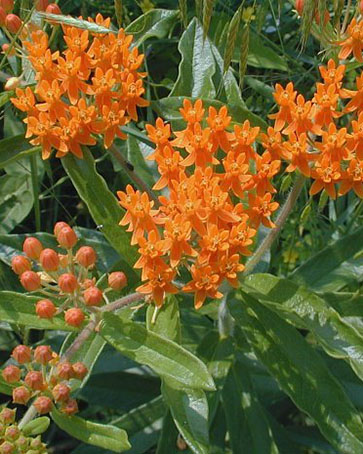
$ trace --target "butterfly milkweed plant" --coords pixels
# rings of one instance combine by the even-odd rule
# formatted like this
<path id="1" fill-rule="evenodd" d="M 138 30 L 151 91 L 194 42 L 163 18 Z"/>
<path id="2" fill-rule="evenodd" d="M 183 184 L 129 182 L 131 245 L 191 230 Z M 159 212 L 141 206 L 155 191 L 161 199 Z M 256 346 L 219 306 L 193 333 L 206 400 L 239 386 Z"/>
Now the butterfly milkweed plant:
<path id="1" fill-rule="evenodd" d="M 0 454 L 179 454 L 363 454 L 363 0 L 265 0 L 93 1 L 0 0 Z"/>

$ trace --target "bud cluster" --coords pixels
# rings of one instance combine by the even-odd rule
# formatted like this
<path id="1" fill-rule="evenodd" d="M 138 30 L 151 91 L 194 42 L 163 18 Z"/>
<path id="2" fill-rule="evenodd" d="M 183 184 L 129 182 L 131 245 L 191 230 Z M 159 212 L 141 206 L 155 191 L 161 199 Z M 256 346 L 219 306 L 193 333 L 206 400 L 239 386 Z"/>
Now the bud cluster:
<path id="1" fill-rule="evenodd" d="M 44 248 L 41 242 L 36 237 L 27 237 L 23 244 L 23 251 L 25 255 L 14 256 L 11 263 L 13 271 L 18 274 L 22 285 L 28 292 L 38 292 L 47 297 L 39 300 L 36 304 L 35 311 L 39 318 L 50 319 L 55 315 L 64 311 L 65 322 L 69 325 L 75 327 L 80 327 L 88 314 L 94 310 L 94 308 L 107 302 L 106 292 L 113 290 L 119 291 L 127 285 L 126 275 L 120 271 L 111 273 L 108 277 L 108 287 L 102 291 L 96 284 L 96 278 L 91 276 L 95 269 L 97 257 L 95 250 L 89 246 L 82 246 L 75 250 L 78 240 L 75 232 L 66 222 L 57 222 L 54 227 L 54 233 L 60 249 L 66 250 L 64 254 L 50 248 Z"/>
<path id="2" fill-rule="evenodd" d="M 85 365 L 81 362 L 71 363 L 67 361 L 63 361 L 49 346 L 44 345 L 38 346 L 34 349 L 24 345 L 19 345 L 12 351 L 12 358 L 16 361 L 18 365 L 11 364 L 5 367 L 2 371 L 2 377 L 8 383 L 14 385 L 12 396 L 14 404 L 27 405 L 32 398 L 32 402 L 38 413 L 42 415 L 50 412 L 54 404 L 58 404 L 60 411 L 68 415 L 72 415 L 78 411 L 78 406 L 76 401 L 70 397 L 71 393 L 71 387 L 69 383 L 71 379 L 81 380 L 87 375 L 88 371 Z"/>
<path id="3" fill-rule="evenodd" d="M 15 421 L 16 414 L 16 410 L 5 407 L 0 411 L 0 454 L 47 454 L 46 445 L 41 440 L 40 436 L 34 438 L 25 436 Z"/>

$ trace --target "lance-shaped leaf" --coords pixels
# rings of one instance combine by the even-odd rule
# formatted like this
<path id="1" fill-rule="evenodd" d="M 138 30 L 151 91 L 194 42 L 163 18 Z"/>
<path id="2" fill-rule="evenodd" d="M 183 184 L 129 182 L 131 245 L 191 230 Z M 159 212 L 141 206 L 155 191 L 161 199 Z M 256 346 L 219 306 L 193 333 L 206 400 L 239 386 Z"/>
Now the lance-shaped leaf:
<path id="1" fill-rule="evenodd" d="M 122 319 L 115 315 L 110 313 L 103 313 L 103 320 L 100 331 L 101 336 L 110 344 L 126 356 L 134 360 L 139 363 L 147 365 L 153 369 L 160 377 L 169 379 L 182 386 L 188 386 L 192 388 L 211 390 L 215 389 L 213 380 L 203 362 L 179 345 L 148 330 L 140 324 L 129 320 Z"/>
<path id="2" fill-rule="evenodd" d="M 115 426 L 111 425 L 104 425 L 88 421 L 76 416 L 66 416 L 55 409 L 51 412 L 51 416 L 55 423 L 63 430 L 72 436 L 86 443 L 93 445 L 119 453 L 126 451 L 131 447 L 127 435 L 126 431 Z"/>
<path id="3" fill-rule="evenodd" d="M 353 405 L 340 384 L 332 375 L 321 357 L 296 329 L 260 303 L 254 298 L 241 291 L 229 303 L 232 315 L 240 326 L 259 360 L 263 363 L 278 382 L 280 386 L 290 397 L 300 409 L 308 414 L 316 423 L 322 433 L 339 452 L 346 454 L 354 454 L 358 452 L 363 452 L 363 426 L 359 413 Z"/>

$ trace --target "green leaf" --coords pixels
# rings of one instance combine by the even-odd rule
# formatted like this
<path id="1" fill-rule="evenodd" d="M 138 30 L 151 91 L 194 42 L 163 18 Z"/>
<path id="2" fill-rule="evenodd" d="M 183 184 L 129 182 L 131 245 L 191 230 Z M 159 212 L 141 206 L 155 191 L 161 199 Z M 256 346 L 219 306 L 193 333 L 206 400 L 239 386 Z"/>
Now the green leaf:
<path id="1" fill-rule="evenodd" d="M 230 435 L 232 450 L 233 454 L 238 454 L 243 451 L 247 454 L 259 453 L 274 454 L 278 454 L 279 451 L 275 443 L 272 430 L 265 410 L 260 403 L 258 398 L 252 385 L 248 370 L 240 363 L 236 362 L 231 370 L 229 374 L 224 388 L 222 394 L 228 429 Z"/>
<path id="2" fill-rule="evenodd" d="M 63 24 L 68 26 L 87 30 L 92 33 L 102 33 L 100 34 L 108 33 L 112 33 L 116 35 L 117 31 L 105 27 L 82 19 L 78 19 L 67 15 L 67 16 L 59 14 L 54 14 L 37 11 L 33 14 L 52 23 Z"/>
<path id="3" fill-rule="evenodd" d="M 39 417 L 29 422 L 22 428 L 22 432 L 27 436 L 36 436 L 41 434 L 45 432 L 48 428 L 50 424 L 50 420 L 48 417 L 44 416 L 43 417 Z"/>
<path id="4" fill-rule="evenodd" d="M 104 425 L 88 421 L 76 416 L 65 416 L 54 408 L 50 415 L 54 421 L 59 427 L 70 435 L 86 443 L 120 453 L 125 451 L 131 448 L 126 431 L 112 425 Z"/>
<path id="5" fill-rule="evenodd" d="M 170 96 L 188 96 L 200 98 L 214 98 L 216 94 L 212 78 L 215 72 L 215 64 L 211 48 L 209 41 L 203 39 L 203 28 L 195 17 L 190 23 L 180 39 L 178 47 L 182 57 L 179 67 L 178 77 Z"/>
<path id="6" fill-rule="evenodd" d="M 175 296 L 171 295 L 166 300 L 162 307 L 157 312 L 156 319 L 154 323 L 152 321 L 155 309 L 155 305 L 149 305 L 146 317 L 147 329 L 167 339 L 180 343 L 181 335 L 180 317 L 178 301 Z"/>
<path id="7" fill-rule="evenodd" d="M 189 388 L 177 389 L 170 386 L 165 380 L 162 384 L 162 394 L 171 411 L 175 424 L 190 448 L 195 454 L 209 454 L 208 416 L 208 403 L 204 392 L 200 390 L 194 390 Z"/>
<path id="8" fill-rule="evenodd" d="M 105 181 L 96 169 L 94 159 L 88 150 L 84 150 L 84 159 L 78 159 L 72 156 L 68 155 L 62 158 L 62 163 L 80 197 L 86 204 L 95 223 L 100 226 L 101 231 L 110 243 L 121 256 L 125 263 L 125 267 L 124 271 L 128 276 L 130 282 L 134 283 L 138 280 L 137 275 L 132 267 L 136 260 L 136 249 L 130 246 L 130 237 L 125 228 L 119 225 L 123 212 L 115 196 L 110 192 Z"/>
<path id="9" fill-rule="evenodd" d="M 182 347 L 175 343 L 145 329 L 142 325 L 135 322 L 122 319 L 111 313 L 104 313 L 100 331 L 101 336 L 109 343 L 123 354 L 141 364 L 147 365 L 163 378 L 169 378 L 177 383 L 181 386 L 188 386 L 195 388 L 210 390 L 215 390 L 213 381 L 204 363 Z"/>
<path id="10" fill-rule="evenodd" d="M 0 393 L 11 396 L 12 394 L 13 388 L 16 386 L 8 384 L 3 378 L 1 374 L 0 376 Z"/>
<path id="11" fill-rule="evenodd" d="M 179 454 L 179 451 L 177 447 L 177 443 L 178 431 L 177 429 L 170 411 L 168 411 L 163 419 L 163 424 L 161 433 L 158 442 L 157 447 L 156 454 Z"/>
<path id="12" fill-rule="evenodd" d="M 354 454 L 363 450 L 363 428 L 360 416 L 337 380 L 332 376 L 323 360 L 306 341 L 297 330 L 261 304 L 255 299 L 241 291 L 234 300 L 229 301 L 229 305 L 232 315 L 240 326 L 259 360 L 263 363 L 278 382 L 280 386 L 290 397 L 300 409 L 308 414 L 316 423 L 325 437 L 343 454 Z"/>
<path id="13" fill-rule="evenodd" d="M 290 276 L 291 279 L 300 284 L 302 284 L 314 290 L 323 291 L 336 291 L 353 281 L 362 279 L 363 259 L 354 259 L 355 254 L 363 250 L 363 245 L 361 240 L 363 235 L 363 226 L 353 233 L 345 236 L 326 247 L 321 251 L 295 270 Z"/>
<path id="14" fill-rule="evenodd" d="M 286 279 L 282 279 L 266 274 L 256 274 L 246 278 L 244 291 L 254 296 L 261 302 L 267 301 L 273 303 L 270 308 L 289 319 L 299 327 L 311 331 L 319 343 L 329 355 L 346 360 L 358 376 L 363 380 L 363 337 L 348 323 L 341 319 L 338 313 L 321 298 L 310 291 Z"/>
<path id="15" fill-rule="evenodd" d="M 154 37 L 160 39 L 168 35 L 169 31 L 175 24 L 178 13 L 176 10 L 156 9 L 152 9 L 139 17 L 125 28 L 126 33 L 132 34 L 134 38 L 134 44 L 137 48 L 150 37 Z"/>
<path id="16" fill-rule="evenodd" d="M 51 319 L 39 319 L 35 312 L 35 304 L 41 298 L 9 291 L 0 291 L 0 320 L 4 322 L 13 323 L 35 329 L 63 330 L 64 331 L 75 331 L 75 329 L 65 323 L 62 315 L 56 316 Z"/>

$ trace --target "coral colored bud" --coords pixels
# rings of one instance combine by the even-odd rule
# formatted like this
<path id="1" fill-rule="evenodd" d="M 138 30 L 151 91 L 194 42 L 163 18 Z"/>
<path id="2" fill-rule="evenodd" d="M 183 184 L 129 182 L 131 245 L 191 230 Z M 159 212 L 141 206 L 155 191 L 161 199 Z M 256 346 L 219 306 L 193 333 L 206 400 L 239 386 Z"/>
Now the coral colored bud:
<path id="1" fill-rule="evenodd" d="M 39 259 L 40 254 L 43 249 L 42 243 L 36 238 L 34 237 L 27 237 L 23 244 L 23 250 L 26 255 L 30 258 L 35 260 Z"/>
<path id="2" fill-rule="evenodd" d="M 10 366 L 5 367 L 2 372 L 2 375 L 4 379 L 7 383 L 15 383 L 19 381 L 21 376 L 21 371 L 18 367 L 13 365 L 8 365 Z"/>
<path id="3" fill-rule="evenodd" d="M 71 308 L 66 311 L 64 316 L 65 320 L 66 323 L 71 326 L 78 327 L 82 324 L 85 318 L 85 316 L 82 310 L 78 308 Z"/>
<path id="4" fill-rule="evenodd" d="M 3 7 L 0 7 L 0 25 L 1 27 L 5 26 L 5 22 L 7 14 L 6 13 Z"/>
<path id="5" fill-rule="evenodd" d="M 69 398 L 71 389 L 68 385 L 60 383 L 55 386 L 52 391 L 52 394 L 54 398 L 55 402 L 66 402 Z"/>
<path id="6" fill-rule="evenodd" d="M 21 79 L 17 77 L 10 77 L 6 82 L 4 88 L 7 91 L 15 90 L 19 85 L 21 81 Z"/>
<path id="7" fill-rule="evenodd" d="M 13 14 L 8 14 L 6 17 L 5 21 L 5 25 L 9 32 L 15 34 L 18 32 L 22 25 L 22 20 L 17 15 Z"/>
<path id="8" fill-rule="evenodd" d="M 4 12 L 9 13 L 13 10 L 14 6 L 14 0 L 0 0 L 0 7 L 1 7 L 6 11 Z"/>
<path id="9" fill-rule="evenodd" d="M 5 424 L 10 424 L 14 423 L 15 420 L 16 410 L 12 410 L 8 408 L 5 407 L 0 413 L 0 421 Z"/>
<path id="10" fill-rule="evenodd" d="M 33 404 L 39 414 L 45 414 L 49 413 L 52 409 L 53 405 L 52 401 L 49 397 L 45 396 L 40 396 L 35 400 Z"/>
<path id="11" fill-rule="evenodd" d="M 63 227 L 58 233 L 56 236 L 58 242 L 60 246 L 66 249 L 70 249 L 74 247 L 78 240 L 76 234 L 72 228 L 68 226 L 67 227 Z"/>
<path id="12" fill-rule="evenodd" d="M 41 286 L 41 282 L 40 278 L 38 274 L 32 271 L 25 271 L 20 277 L 20 281 L 22 285 L 26 290 L 30 292 L 39 289 Z"/>
<path id="13" fill-rule="evenodd" d="M 49 346 L 45 345 L 41 345 L 41 346 L 36 347 L 34 351 L 34 358 L 36 362 L 40 364 L 45 365 L 50 361 L 53 359 L 53 354 L 52 350 Z"/>
<path id="14" fill-rule="evenodd" d="M 74 378 L 75 374 L 71 363 L 66 361 L 61 361 L 57 366 L 57 373 L 58 377 L 64 380 L 69 380 L 72 378 Z"/>
<path id="15" fill-rule="evenodd" d="M 56 306 L 48 299 L 42 299 L 44 300 L 40 300 L 36 303 L 36 307 L 35 309 L 37 314 L 39 318 L 50 319 L 54 316 L 57 310 Z"/>
<path id="16" fill-rule="evenodd" d="M 360 12 L 363 13 L 363 0 L 360 0 L 359 9 L 360 7 Z"/>
<path id="17" fill-rule="evenodd" d="M 51 14 L 62 14 L 61 10 L 57 4 L 53 3 L 50 3 L 46 9 L 46 13 Z"/>
<path id="18" fill-rule="evenodd" d="M 122 271 L 119 271 L 115 272 L 111 272 L 108 278 L 108 283 L 111 288 L 115 290 L 122 290 L 127 284 L 127 279 L 125 273 L 121 272 Z"/>
<path id="19" fill-rule="evenodd" d="M 40 11 L 45 11 L 49 4 L 49 1 L 47 0 L 37 0 L 36 7 L 37 10 Z"/>
<path id="20" fill-rule="evenodd" d="M 92 266 L 95 264 L 96 260 L 96 254 L 95 250 L 91 247 L 87 246 L 83 246 L 77 251 L 76 255 L 76 259 L 78 263 L 82 266 L 87 268 Z"/>
<path id="21" fill-rule="evenodd" d="M 58 280 L 58 284 L 61 290 L 65 293 L 72 293 L 77 289 L 78 283 L 76 278 L 74 274 L 69 273 L 65 273 L 60 276 Z"/>
<path id="22" fill-rule="evenodd" d="M 60 221 L 54 225 L 54 227 L 53 231 L 55 236 L 57 236 L 61 229 L 65 227 L 71 227 L 66 222 Z"/>
<path id="23" fill-rule="evenodd" d="M 31 398 L 31 394 L 29 390 L 24 386 L 19 386 L 21 387 L 14 388 L 12 394 L 13 402 L 17 404 L 26 405 L 30 398 Z"/>
<path id="24" fill-rule="evenodd" d="M 58 255 L 53 249 L 47 248 L 41 252 L 39 259 L 41 264 L 41 265 L 45 271 L 55 271 L 58 269 L 60 261 Z"/>
<path id="25" fill-rule="evenodd" d="M 20 364 L 25 364 L 31 362 L 31 358 L 32 354 L 31 350 L 28 346 L 24 345 L 18 345 L 18 346 L 14 348 L 11 356 Z"/>
<path id="26" fill-rule="evenodd" d="M 44 384 L 43 380 L 42 373 L 38 371 L 29 371 L 26 376 L 24 380 L 27 386 L 33 390 L 36 391 L 40 391 L 44 389 Z"/>
<path id="27" fill-rule="evenodd" d="M 72 366 L 74 373 L 74 378 L 81 380 L 87 375 L 88 371 L 87 367 L 82 363 L 81 362 L 77 362 L 72 365 Z"/>
<path id="28" fill-rule="evenodd" d="M 304 0 L 296 0 L 295 7 L 296 10 L 300 16 L 302 16 L 304 7 Z"/>
<path id="29" fill-rule="evenodd" d="M 16 425 L 12 425 L 8 427 L 7 428 L 5 432 L 5 438 L 9 440 L 15 441 L 19 436 L 20 435 L 20 431 L 18 427 Z"/>
<path id="30" fill-rule="evenodd" d="M 32 270 L 31 269 L 31 264 L 29 260 L 25 257 L 20 255 L 16 256 L 14 256 L 11 261 L 11 265 L 12 269 L 16 274 L 20 275 L 26 271 Z"/>
<path id="31" fill-rule="evenodd" d="M 7 51 L 9 56 L 14 56 L 16 54 L 14 46 L 8 53 L 8 50 L 10 49 L 10 45 L 7 43 L 5 43 L 1 46 L 2 48 L 3 53 L 7 53 Z M 4 26 L 1 23 L 1 8 L 0 11 L 0 26 Z"/>
<path id="32" fill-rule="evenodd" d="M 85 290 L 83 294 L 84 299 L 87 306 L 98 306 L 102 302 L 103 296 L 102 291 L 96 287 L 92 286 Z"/>
<path id="33" fill-rule="evenodd" d="M 15 446 L 11 443 L 7 441 L 4 441 L 0 446 L 0 454 L 13 454 L 17 451 L 15 451 Z"/>
<path id="34" fill-rule="evenodd" d="M 73 415 L 78 412 L 78 405 L 76 400 L 74 399 L 69 399 L 61 408 L 61 412 L 69 416 Z"/>

